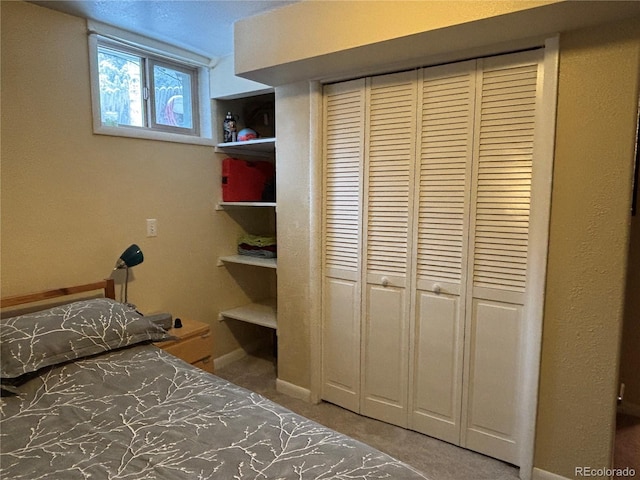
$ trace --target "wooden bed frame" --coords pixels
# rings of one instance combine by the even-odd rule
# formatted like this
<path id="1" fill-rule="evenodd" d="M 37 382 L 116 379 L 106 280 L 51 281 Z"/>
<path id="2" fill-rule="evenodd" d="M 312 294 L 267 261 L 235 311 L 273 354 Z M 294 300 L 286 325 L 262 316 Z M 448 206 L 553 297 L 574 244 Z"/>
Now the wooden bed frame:
<path id="1" fill-rule="evenodd" d="M 105 298 L 115 299 L 115 289 L 114 280 L 110 278 L 98 282 L 62 288 L 44 291 L 30 294 L 5 297 L 0 300 L 0 308 L 4 308 L 56 298 L 64 296 L 99 290 L 103 290 Z"/>

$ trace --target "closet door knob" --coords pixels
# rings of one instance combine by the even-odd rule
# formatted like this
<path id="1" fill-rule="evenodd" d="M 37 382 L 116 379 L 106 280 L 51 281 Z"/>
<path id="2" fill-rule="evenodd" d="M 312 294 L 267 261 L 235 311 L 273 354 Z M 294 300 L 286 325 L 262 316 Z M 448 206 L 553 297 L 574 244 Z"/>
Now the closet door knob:
<path id="1" fill-rule="evenodd" d="M 441 286 L 437 284 L 436 283 L 433 287 L 433 292 L 438 295 L 441 293 Z"/>
<path id="2" fill-rule="evenodd" d="M 381 282 L 382 286 L 385 287 L 389 286 L 390 283 L 388 278 L 386 277 L 382 277 Z"/>

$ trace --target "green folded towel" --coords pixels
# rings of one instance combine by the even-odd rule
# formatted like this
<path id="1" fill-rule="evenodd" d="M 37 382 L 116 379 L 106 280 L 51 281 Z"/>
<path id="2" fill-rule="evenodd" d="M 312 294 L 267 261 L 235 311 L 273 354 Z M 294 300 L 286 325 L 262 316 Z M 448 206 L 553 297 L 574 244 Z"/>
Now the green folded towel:
<path id="1" fill-rule="evenodd" d="M 276 237 L 272 236 L 264 236 L 256 235 L 246 234 L 241 236 L 238 240 L 238 244 L 245 244 L 253 246 L 260 247 L 271 246 L 276 245 Z"/>

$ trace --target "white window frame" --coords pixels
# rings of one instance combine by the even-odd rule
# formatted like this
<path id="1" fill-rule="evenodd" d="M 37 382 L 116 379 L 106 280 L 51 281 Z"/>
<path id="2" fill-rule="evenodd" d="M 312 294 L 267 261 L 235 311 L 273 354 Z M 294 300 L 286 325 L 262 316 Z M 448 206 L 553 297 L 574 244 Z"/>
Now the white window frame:
<path id="1" fill-rule="evenodd" d="M 147 70 L 149 78 L 149 83 L 155 87 L 155 66 L 164 67 L 189 74 L 191 78 L 191 83 L 190 87 L 192 94 L 191 96 L 192 100 L 191 106 L 192 110 L 193 124 L 191 129 L 187 129 L 180 127 L 175 127 L 168 125 L 157 123 L 157 104 L 155 100 L 148 100 L 149 110 L 149 129 L 157 130 L 194 135 L 199 135 L 199 103 L 197 95 L 198 87 L 198 79 L 197 70 L 189 68 L 183 64 L 158 59 L 154 57 L 148 57 Z M 154 92 L 149 92 L 149 98 L 154 98 Z"/>
<path id="2" fill-rule="evenodd" d="M 211 59 L 188 51 L 98 22 L 88 20 L 90 73 L 93 122 L 93 130 L 94 134 L 204 145 L 213 145 L 212 132 L 211 102 L 209 92 L 209 79 L 210 67 L 213 63 Z M 149 126 L 114 126 L 104 125 L 101 118 L 98 59 L 98 44 L 108 44 L 116 48 L 121 47 L 123 51 L 132 50 L 143 57 L 147 57 L 151 63 L 156 62 L 160 64 L 167 62 L 171 68 L 182 65 L 196 69 L 197 76 L 194 83 L 198 86 L 192 93 L 196 99 L 197 124 L 192 131 L 182 133 L 184 129 L 177 129 L 155 124 L 155 117 L 149 116 Z"/>

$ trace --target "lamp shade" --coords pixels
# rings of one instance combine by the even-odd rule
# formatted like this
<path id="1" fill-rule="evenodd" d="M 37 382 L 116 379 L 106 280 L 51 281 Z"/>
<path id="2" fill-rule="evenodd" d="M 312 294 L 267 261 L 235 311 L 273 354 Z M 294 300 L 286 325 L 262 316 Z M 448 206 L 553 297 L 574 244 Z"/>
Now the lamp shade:
<path id="1" fill-rule="evenodd" d="M 121 269 L 119 268 L 132 267 L 138 265 L 143 262 L 144 258 L 143 254 L 139 246 L 132 244 L 122 253 L 116 265 L 116 268 Z"/>

